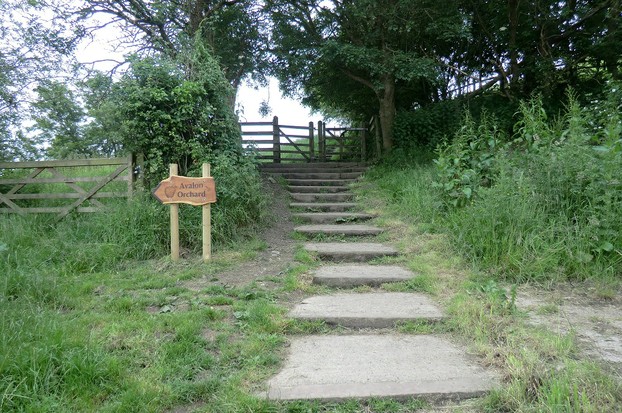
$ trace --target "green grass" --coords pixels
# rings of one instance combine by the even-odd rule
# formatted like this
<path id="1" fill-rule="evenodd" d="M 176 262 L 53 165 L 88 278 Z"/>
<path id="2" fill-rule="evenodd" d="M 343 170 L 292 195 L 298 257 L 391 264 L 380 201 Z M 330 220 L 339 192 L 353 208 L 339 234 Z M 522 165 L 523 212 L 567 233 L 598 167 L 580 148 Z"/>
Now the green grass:
<path id="1" fill-rule="evenodd" d="M 498 204 L 475 205 L 464 210 L 453 211 L 445 209 L 432 182 L 436 178 L 433 164 L 405 162 L 381 165 L 365 174 L 370 185 L 361 185 L 356 190 L 365 202 L 383 211 L 380 219 L 387 230 L 387 239 L 399 247 L 402 253 L 397 262 L 422 275 L 408 282 L 383 285 L 383 289 L 393 291 L 419 291 L 431 295 L 446 308 L 447 318 L 442 324 L 406 323 L 399 326 L 399 331 L 408 334 L 447 333 L 481 357 L 481 362 L 497 369 L 502 379 L 502 387 L 475 403 L 475 411 L 500 412 L 616 412 L 622 404 L 622 386 L 600 365 L 581 356 L 574 334 L 562 334 L 530 325 L 516 307 L 516 293 L 522 280 L 532 279 L 536 273 L 545 286 L 551 286 L 563 278 L 554 271 L 544 278 L 543 268 L 550 268 L 548 249 L 541 249 L 547 241 L 544 237 L 522 238 L 511 232 L 515 227 L 512 220 L 523 223 L 538 218 L 536 209 L 526 203 L 512 198 L 494 197 Z M 515 244 L 522 239 L 535 254 L 521 259 L 524 264 L 509 266 L 500 261 L 488 261 L 486 257 L 502 257 L 507 253 L 525 247 Z M 607 299 L 620 285 L 605 275 L 597 284 L 600 297 Z M 504 222 L 504 238 L 489 230 L 495 214 L 506 216 L 509 220 Z M 542 309 L 547 315 L 557 310 L 556 305 Z M 532 275 L 525 274 L 527 264 L 531 266 Z M 505 259 L 518 260 L 511 252 Z M 478 247 L 482 252 L 473 254 Z"/>

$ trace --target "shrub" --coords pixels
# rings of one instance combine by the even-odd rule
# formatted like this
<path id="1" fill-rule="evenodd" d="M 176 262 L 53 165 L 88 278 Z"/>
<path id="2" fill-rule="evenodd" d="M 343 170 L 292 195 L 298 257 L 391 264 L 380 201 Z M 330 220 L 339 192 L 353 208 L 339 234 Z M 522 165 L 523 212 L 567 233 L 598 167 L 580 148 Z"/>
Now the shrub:
<path id="1" fill-rule="evenodd" d="M 449 224 L 456 237 L 472 256 L 505 273 L 521 278 L 533 278 L 557 276 L 581 277 L 601 273 L 616 275 L 622 270 L 622 193 L 622 140 L 614 134 L 599 137 L 590 127 L 592 116 L 581 108 L 571 93 L 565 116 L 555 121 L 548 120 L 546 113 L 538 99 L 522 103 L 514 139 L 489 159 L 494 163 L 491 168 L 479 168 L 471 162 L 480 159 L 479 142 L 489 135 L 485 132 L 473 133 L 469 140 L 459 134 L 455 142 L 439 151 L 437 163 L 439 174 L 438 186 L 443 188 L 445 198 L 452 200 L 451 205 L 465 207 L 450 214 Z M 488 188 L 481 184 L 491 170 L 494 185 Z M 468 205 L 466 189 L 471 189 L 478 196 Z M 463 173 L 451 175 L 447 172 L 456 158 L 455 169 Z M 472 132 L 473 126 L 468 123 L 462 128 Z M 606 126 L 600 130 L 613 130 L 614 126 Z"/>

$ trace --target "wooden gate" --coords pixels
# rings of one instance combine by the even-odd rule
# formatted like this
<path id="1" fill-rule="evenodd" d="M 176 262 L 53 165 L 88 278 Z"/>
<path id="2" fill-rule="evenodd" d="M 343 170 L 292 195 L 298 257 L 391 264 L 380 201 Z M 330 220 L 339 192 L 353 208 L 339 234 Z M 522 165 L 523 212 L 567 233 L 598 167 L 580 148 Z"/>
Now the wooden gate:
<path id="1" fill-rule="evenodd" d="M 16 213 L 22 215 L 37 213 L 55 213 L 60 220 L 73 211 L 82 212 L 98 212 L 104 210 L 105 206 L 99 199 L 108 198 L 131 197 L 134 184 L 134 157 L 124 158 L 69 160 L 56 161 L 6 162 L 0 163 L 0 213 Z M 114 182 L 121 182 L 113 189 Z M 68 203 L 61 200 L 73 201 Z M 73 192 L 66 192 L 69 188 Z"/>
<path id="2" fill-rule="evenodd" d="M 240 122 L 243 148 L 256 152 L 257 158 L 263 162 L 272 162 L 276 163 L 287 162 L 366 161 L 365 145 L 368 129 L 364 127 L 359 128 L 347 127 L 329 127 L 321 120 L 315 129 L 313 121 L 303 126 L 279 124 L 278 117 L 275 116 L 272 122 Z"/>

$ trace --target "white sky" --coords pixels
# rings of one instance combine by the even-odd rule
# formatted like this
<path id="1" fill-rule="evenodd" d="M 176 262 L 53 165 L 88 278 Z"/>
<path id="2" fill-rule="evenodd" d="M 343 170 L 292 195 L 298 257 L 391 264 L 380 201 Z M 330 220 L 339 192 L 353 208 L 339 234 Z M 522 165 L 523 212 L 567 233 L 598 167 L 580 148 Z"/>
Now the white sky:
<path id="1" fill-rule="evenodd" d="M 306 125 L 310 121 L 316 122 L 321 119 L 318 114 L 313 116 L 308 109 L 304 107 L 297 101 L 282 97 L 278 87 L 278 81 L 272 77 L 268 86 L 256 89 L 243 83 L 238 92 L 236 107 L 239 112 L 240 121 L 247 122 L 271 121 L 273 116 L 278 116 L 280 124 Z M 114 51 L 113 46 L 118 43 L 115 40 L 116 34 L 114 30 L 100 30 L 95 33 L 96 37 L 91 41 L 82 43 L 77 54 L 79 62 L 84 63 L 109 59 L 123 61 L 123 51 Z M 262 118 L 259 112 L 260 105 L 265 99 L 273 111 L 266 117 Z M 115 62 L 98 62 L 96 68 L 103 71 L 110 70 L 115 66 Z"/>

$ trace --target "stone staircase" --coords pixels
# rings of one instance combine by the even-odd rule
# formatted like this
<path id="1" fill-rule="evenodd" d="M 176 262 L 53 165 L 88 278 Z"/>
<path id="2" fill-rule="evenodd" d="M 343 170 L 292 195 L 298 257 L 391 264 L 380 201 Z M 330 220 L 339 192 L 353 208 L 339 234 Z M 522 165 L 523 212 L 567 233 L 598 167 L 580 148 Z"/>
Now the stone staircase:
<path id="1" fill-rule="evenodd" d="M 289 206 L 297 211 L 292 215 L 306 223 L 295 228 L 297 233 L 310 237 L 321 235 L 342 237 L 343 242 L 306 242 L 303 248 L 326 262 L 313 274 L 313 282 L 338 289 L 327 295 L 307 297 L 290 311 L 289 316 L 298 320 L 319 321 L 356 330 L 351 334 L 335 334 L 292 337 L 289 355 L 281 370 L 268 381 L 263 397 L 279 400 L 309 399 L 331 401 L 354 398 L 387 397 L 402 399 L 417 397 L 435 401 L 447 399 L 457 400 L 479 396 L 496 386 L 497 378 L 473 361 L 466 352 L 443 336 L 399 334 L 395 329 L 396 324 L 405 322 L 434 323 L 443 321 L 443 311 L 425 294 L 381 291 L 355 292 L 351 288 L 363 286 L 377 287 L 384 283 L 410 280 L 417 275 L 399 266 L 369 264 L 371 260 L 400 254 L 393 246 L 368 241 L 382 232 L 382 228 L 367 224 L 374 216 L 357 210 L 353 195 L 347 187 L 366 171 L 364 166 L 351 163 L 325 163 L 324 164 L 272 165 L 264 167 L 264 173 L 279 175 L 286 180 L 293 202 Z"/>

